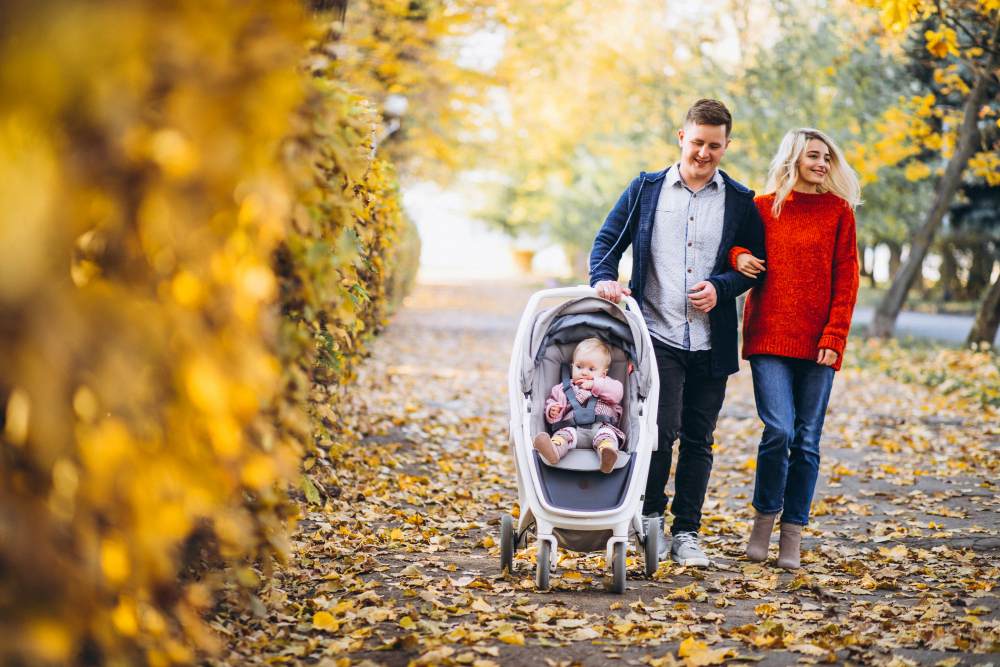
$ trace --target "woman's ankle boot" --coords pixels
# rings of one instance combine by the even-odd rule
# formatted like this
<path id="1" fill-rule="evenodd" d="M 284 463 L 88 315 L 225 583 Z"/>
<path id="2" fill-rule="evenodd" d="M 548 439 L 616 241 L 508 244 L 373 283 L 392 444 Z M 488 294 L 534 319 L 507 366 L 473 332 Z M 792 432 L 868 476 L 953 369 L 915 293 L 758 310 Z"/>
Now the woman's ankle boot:
<path id="1" fill-rule="evenodd" d="M 803 526 L 786 523 L 781 523 L 780 530 L 779 554 L 776 566 L 787 569 L 798 569 L 800 566 L 800 548 Z"/>
<path id="2" fill-rule="evenodd" d="M 767 557 L 769 542 L 776 518 L 778 514 L 764 514 L 756 512 L 750 536 L 745 552 L 750 559 L 759 562 L 764 561 Z"/>

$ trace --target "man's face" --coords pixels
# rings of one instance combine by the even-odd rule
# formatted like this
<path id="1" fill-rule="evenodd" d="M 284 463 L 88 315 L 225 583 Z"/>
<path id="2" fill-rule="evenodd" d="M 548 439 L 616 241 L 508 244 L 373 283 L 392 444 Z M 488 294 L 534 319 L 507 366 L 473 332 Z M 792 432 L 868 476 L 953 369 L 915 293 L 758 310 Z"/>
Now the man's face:
<path id="1" fill-rule="evenodd" d="M 679 142 L 682 149 L 681 164 L 688 176 L 696 180 L 706 180 L 712 176 L 726 150 L 730 141 L 726 135 L 726 125 L 717 126 L 691 123 L 678 131 Z"/>

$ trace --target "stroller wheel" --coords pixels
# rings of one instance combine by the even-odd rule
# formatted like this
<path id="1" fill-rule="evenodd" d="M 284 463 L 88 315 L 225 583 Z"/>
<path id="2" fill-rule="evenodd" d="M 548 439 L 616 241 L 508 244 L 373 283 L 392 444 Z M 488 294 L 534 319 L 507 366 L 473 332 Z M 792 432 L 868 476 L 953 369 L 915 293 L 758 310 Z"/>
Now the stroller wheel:
<path id="1" fill-rule="evenodd" d="M 659 541 L 663 538 L 660 529 L 659 517 L 647 517 L 643 519 L 646 536 L 646 540 L 644 550 L 645 571 L 647 577 L 652 577 L 658 569 L 659 563 Z"/>
<path id="2" fill-rule="evenodd" d="M 616 542 L 613 547 L 612 582 L 612 593 L 620 594 L 625 591 L 626 569 L 626 542 Z"/>
<path id="3" fill-rule="evenodd" d="M 539 540 L 538 545 L 536 559 L 536 575 L 535 579 L 536 589 L 540 591 L 548 590 L 549 586 L 550 560 L 550 552 L 551 544 L 546 540 Z"/>
<path id="4" fill-rule="evenodd" d="M 500 558 L 501 574 L 513 574 L 513 556 L 515 548 L 515 542 L 513 518 L 510 514 L 503 514 L 501 518 L 500 529 Z"/>

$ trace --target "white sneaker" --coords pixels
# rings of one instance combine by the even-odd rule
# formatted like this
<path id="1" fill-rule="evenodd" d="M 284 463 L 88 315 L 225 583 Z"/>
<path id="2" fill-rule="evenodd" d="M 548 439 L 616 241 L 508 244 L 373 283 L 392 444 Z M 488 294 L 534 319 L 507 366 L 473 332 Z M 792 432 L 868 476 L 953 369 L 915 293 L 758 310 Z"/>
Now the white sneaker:
<path id="1" fill-rule="evenodd" d="M 670 549 L 670 555 L 674 561 L 684 566 L 705 567 L 709 566 L 709 560 L 705 554 L 700 550 L 698 543 L 698 538 L 696 532 L 680 532 L 673 536 Z"/>
<path id="2" fill-rule="evenodd" d="M 659 518 L 660 535 L 658 545 L 658 558 L 660 562 L 668 559 L 670 554 L 669 540 L 665 536 L 665 516 L 656 512 L 645 515 L 648 518 Z"/>

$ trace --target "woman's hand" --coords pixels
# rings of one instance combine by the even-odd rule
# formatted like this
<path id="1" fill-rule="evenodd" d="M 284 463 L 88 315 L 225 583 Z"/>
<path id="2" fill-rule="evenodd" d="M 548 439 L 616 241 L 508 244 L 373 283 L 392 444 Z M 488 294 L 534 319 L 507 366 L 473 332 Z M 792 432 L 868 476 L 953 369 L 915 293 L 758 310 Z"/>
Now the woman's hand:
<path id="1" fill-rule="evenodd" d="M 818 364 L 826 366 L 832 366 L 836 363 L 839 356 L 834 350 L 826 348 L 820 348 L 818 355 L 817 362 Z"/>
<path id="2" fill-rule="evenodd" d="M 736 259 L 736 267 L 739 272 L 748 277 L 756 279 L 758 274 L 766 270 L 764 266 L 765 260 L 756 258 L 751 253 L 740 253 Z"/>
<path id="3" fill-rule="evenodd" d="M 557 404 L 555 404 L 550 407 L 548 415 L 550 419 L 555 419 L 559 414 L 562 408 Z"/>

